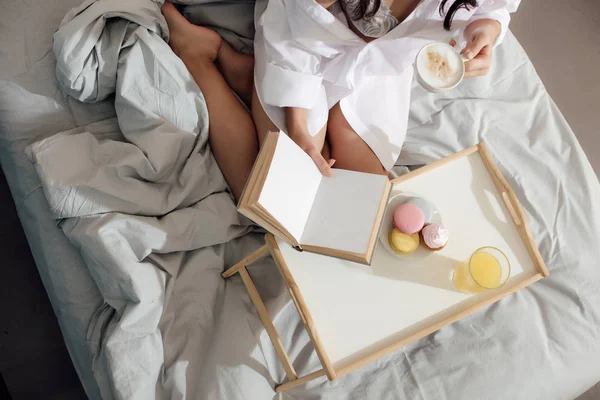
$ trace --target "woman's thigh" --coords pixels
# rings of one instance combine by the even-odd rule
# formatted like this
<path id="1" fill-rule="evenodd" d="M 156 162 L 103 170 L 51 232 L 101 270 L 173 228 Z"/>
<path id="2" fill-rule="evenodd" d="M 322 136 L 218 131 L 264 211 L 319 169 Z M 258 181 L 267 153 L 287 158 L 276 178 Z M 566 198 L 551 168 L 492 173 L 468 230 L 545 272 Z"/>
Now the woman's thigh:
<path id="1" fill-rule="evenodd" d="M 335 168 L 344 169 L 377 174 L 387 175 L 388 171 L 384 168 L 376 155 L 366 143 L 353 129 L 344 116 L 338 103 L 330 110 L 327 128 L 327 136 L 330 148 L 331 158 L 336 159 Z"/>
<path id="2" fill-rule="evenodd" d="M 256 129 L 260 146 L 262 146 L 264 139 L 269 132 L 276 132 L 280 130 L 277 127 L 270 119 L 266 113 L 260 102 L 257 95 L 256 88 L 254 87 L 252 95 L 251 106 L 251 112 L 252 116 Z"/>

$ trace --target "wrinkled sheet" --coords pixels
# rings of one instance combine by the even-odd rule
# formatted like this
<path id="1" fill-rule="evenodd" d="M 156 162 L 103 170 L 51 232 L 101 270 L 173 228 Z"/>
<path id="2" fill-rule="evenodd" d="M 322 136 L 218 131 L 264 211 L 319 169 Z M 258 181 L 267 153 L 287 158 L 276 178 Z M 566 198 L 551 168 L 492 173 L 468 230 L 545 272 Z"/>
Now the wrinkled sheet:
<path id="1" fill-rule="evenodd" d="M 127 45 L 120 68 L 132 79 L 113 83 L 118 93 L 106 101 L 85 106 L 60 92 L 52 80 L 54 63 L 46 39 L 23 58 L 23 66 L 0 59 L 21 73 L 0 76 L 0 104 L 1 160 L 40 271 L 50 295 L 78 371 L 89 389 L 92 371 L 104 398 L 252 398 L 276 398 L 271 387 L 285 376 L 238 277 L 223 283 L 218 274 L 260 244 L 259 234 L 229 240 L 246 232 L 245 223 L 236 213 L 206 147 L 205 108 L 195 85 L 177 88 L 187 74 L 161 43 L 160 16 L 130 23 L 112 19 L 108 29 L 100 17 L 85 25 L 120 34 L 95 39 L 109 42 L 122 33 Z M 324 378 L 290 391 L 284 398 L 474 399 L 479 398 L 571 399 L 600 379 L 600 270 L 597 244 L 600 231 L 599 184 L 570 129 L 550 99 L 518 43 L 511 35 L 497 51 L 494 68 L 487 78 L 465 82 L 457 90 L 433 96 L 414 86 L 408 137 L 399 164 L 422 165 L 485 139 L 524 208 L 552 276 L 354 373 L 329 384 Z M 266 259 L 250 270 L 299 373 L 313 372 L 319 364 L 272 263 Z M 198 114 L 174 116 L 173 107 L 157 107 L 165 90 L 146 96 L 118 89 L 143 81 L 142 94 L 163 83 L 139 72 L 157 63 L 137 60 L 135 53 L 151 58 L 160 53 L 160 64 L 173 68 L 175 83 L 166 91 Z M 106 80 L 105 74 L 76 75 L 89 77 L 67 90 L 82 99 L 96 99 L 107 87 L 86 83 Z M 52 223 L 52 218 L 61 218 L 60 227 L 82 255 L 87 267 Z M 24 146 L 37 141 L 29 150 L 42 182 L 25 159 Z M 193 176 L 185 176 L 186 166 L 196 164 L 206 167 Z M 38 20 L 63 15 L 42 7 Z M 151 1 L 143 4 L 152 16 Z M 84 346 L 93 358 L 85 360 Z M 117 104 L 117 121 L 111 106 Z M 58 131 L 63 133 L 38 141 Z M 168 143 L 178 143 L 177 152 Z M 121 2 L 99 2 L 115 6 Z M 115 50 L 98 46 L 112 54 Z"/>
<path id="2" fill-rule="evenodd" d="M 160 11 L 160 1 L 89 0 L 67 13 L 54 37 L 54 52 L 57 58 L 57 80 L 67 94 L 82 102 L 97 102 L 113 94 L 118 124 L 114 126 L 115 133 L 121 131 L 124 140 L 99 140 L 90 132 L 64 132 L 32 145 L 27 151 L 39 175 L 53 216 L 81 254 L 107 305 L 93 319 L 88 340 L 98 347 L 93 352 L 96 378 L 111 389 L 101 394 L 105 397 L 150 399 L 157 393 L 162 398 L 186 387 L 177 387 L 177 369 L 162 369 L 171 356 L 163 344 L 172 335 L 176 341 L 183 327 L 163 307 L 172 300 L 167 296 L 189 268 L 193 270 L 199 265 L 218 271 L 224 262 L 214 255 L 216 246 L 227 243 L 249 230 L 248 225 L 237 212 L 224 179 L 208 146 L 208 111 L 203 97 L 183 63 L 168 47 L 168 29 Z M 219 273 L 203 279 L 206 291 L 199 284 L 195 287 L 207 305 L 218 304 Z M 208 342 L 216 313 L 208 312 L 207 318 L 199 324 L 193 318 L 183 322 L 185 331 L 199 328 L 198 339 Z M 202 350 L 196 354 L 202 360 Z"/>

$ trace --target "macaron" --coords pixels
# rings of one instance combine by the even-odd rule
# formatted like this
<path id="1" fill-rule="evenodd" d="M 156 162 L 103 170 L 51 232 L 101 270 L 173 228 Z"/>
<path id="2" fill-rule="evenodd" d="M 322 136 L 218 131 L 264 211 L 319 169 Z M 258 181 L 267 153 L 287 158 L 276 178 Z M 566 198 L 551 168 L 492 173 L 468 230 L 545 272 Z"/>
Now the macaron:
<path id="1" fill-rule="evenodd" d="M 448 230 L 444 226 L 437 224 L 429 224 L 424 227 L 421 232 L 421 236 L 423 240 L 424 245 L 431 250 L 436 251 L 440 250 L 444 248 L 448 242 L 449 238 Z"/>
<path id="2" fill-rule="evenodd" d="M 405 234 L 401 232 L 397 229 L 393 228 L 389 235 L 389 242 L 391 247 L 396 253 L 401 254 L 408 254 L 414 252 L 418 248 L 420 241 L 419 234 L 417 233 L 410 235 Z"/>
<path id="3" fill-rule="evenodd" d="M 416 204 L 404 203 L 397 207 L 394 213 L 393 219 L 395 227 L 401 232 L 405 234 L 410 235 L 417 233 L 423 228 L 425 221 L 425 217 L 423 212 Z"/>
<path id="4" fill-rule="evenodd" d="M 434 215 L 437 213 L 437 209 L 432 203 L 425 199 L 420 197 L 413 197 L 406 201 L 407 204 L 414 204 L 418 206 L 424 214 L 424 223 L 427 224 L 431 223 Z"/>

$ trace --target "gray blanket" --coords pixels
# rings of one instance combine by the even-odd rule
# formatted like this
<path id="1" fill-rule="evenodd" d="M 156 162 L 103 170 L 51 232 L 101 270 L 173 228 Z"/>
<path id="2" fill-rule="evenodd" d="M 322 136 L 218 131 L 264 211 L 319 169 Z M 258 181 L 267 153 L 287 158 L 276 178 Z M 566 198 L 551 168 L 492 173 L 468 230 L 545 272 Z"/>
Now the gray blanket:
<path id="1" fill-rule="evenodd" d="M 219 273 L 261 244 L 259 235 L 249 234 L 246 221 L 239 217 L 206 143 L 206 109 L 202 96 L 183 65 L 170 51 L 163 39 L 167 36 L 158 3 L 147 0 L 91 0 L 68 14 L 55 37 L 58 80 L 70 95 L 82 101 L 114 100 L 118 117 L 50 137 L 28 148 L 53 214 L 72 243 L 79 249 L 106 303 L 93 316 L 88 335 L 94 374 L 104 398 L 266 399 L 274 397 L 273 385 L 283 379 L 283 370 L 238 278 L 223 282 Z M 485 139 L 524 207 L 552 276 L 393 354 L 330 384 L 324 378 L 290 391 L 285 398 L 426 399 L 564 399 L 581 392 L 600 378 L 600 252 L 594 245 L 600 235 L 600 186 L 573 135 L 556 109 L 516 40 L 511 35 L 496 52 L 493 71 L 485 78 L 464 82 L 458 89 L 434 96 L 414 86 L 408 137 L 399 162 L 406 164 L 424 164 Z M 315 371 L 319 363 L 274 267 L 268 258 L 251 270 L 299 374 Z"/>
<path id="2" fill-rule="evenodd" d="M 100 101 L 113 94 L 118 119 L 104 123 L 104 137 L 78 130 L 65 132 L 31 146 L 29 150 L 42 181 L 53 216 L 62 221 L 62 228 L 74 245 L 79 249 L 106 302 L 106 306 L 98 312 L 92 327 L 91 340 L 95 345 L 94 360 L 97 377 L 111 393 L 103 393 L 106 397 L 150 399 L 154 396 L 156 383 L 163 381 L 165 389 L 176 383 L 175 377 L 169 384 L 170 370 L 163 370 L 164 359 L 163 338 L 159 324 L 168 293 L 186 268 L 194 268 L 199 258 L 207 262 L 216 250 L 210 247 L 228 242 L 247 231 L 226 188 L 226 183 L 208 147 L 208 116 L 203 97 L 181 60 L 167 46 L 168 30 L 156 1 L 89 0 L 67 14 L 55 36 L 54 49 L 57 59 L 57 79 L 69 96 L 85 102 Z M 208 290 L 205 304 L 214 304 L 219 281 Z M 210 317 L 199 326 L 208 333 L 214 322 Z M 213 266 L 218 271 L 224 263 L 219 259 Z"/>

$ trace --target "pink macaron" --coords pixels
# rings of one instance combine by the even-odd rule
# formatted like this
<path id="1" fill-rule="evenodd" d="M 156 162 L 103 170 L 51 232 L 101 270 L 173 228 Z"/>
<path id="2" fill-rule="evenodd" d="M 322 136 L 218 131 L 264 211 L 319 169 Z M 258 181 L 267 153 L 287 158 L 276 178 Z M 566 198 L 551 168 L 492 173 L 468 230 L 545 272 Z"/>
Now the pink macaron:
<path id="1" fill-rule="evenodd" d="M 403 233 L 409 235 L 417 233 L 423 229 L 425 218 L 423 211 L 415 204 L 405 203 L 398 206 L 394 213 L 394 224 L 397 229 Z"/>

